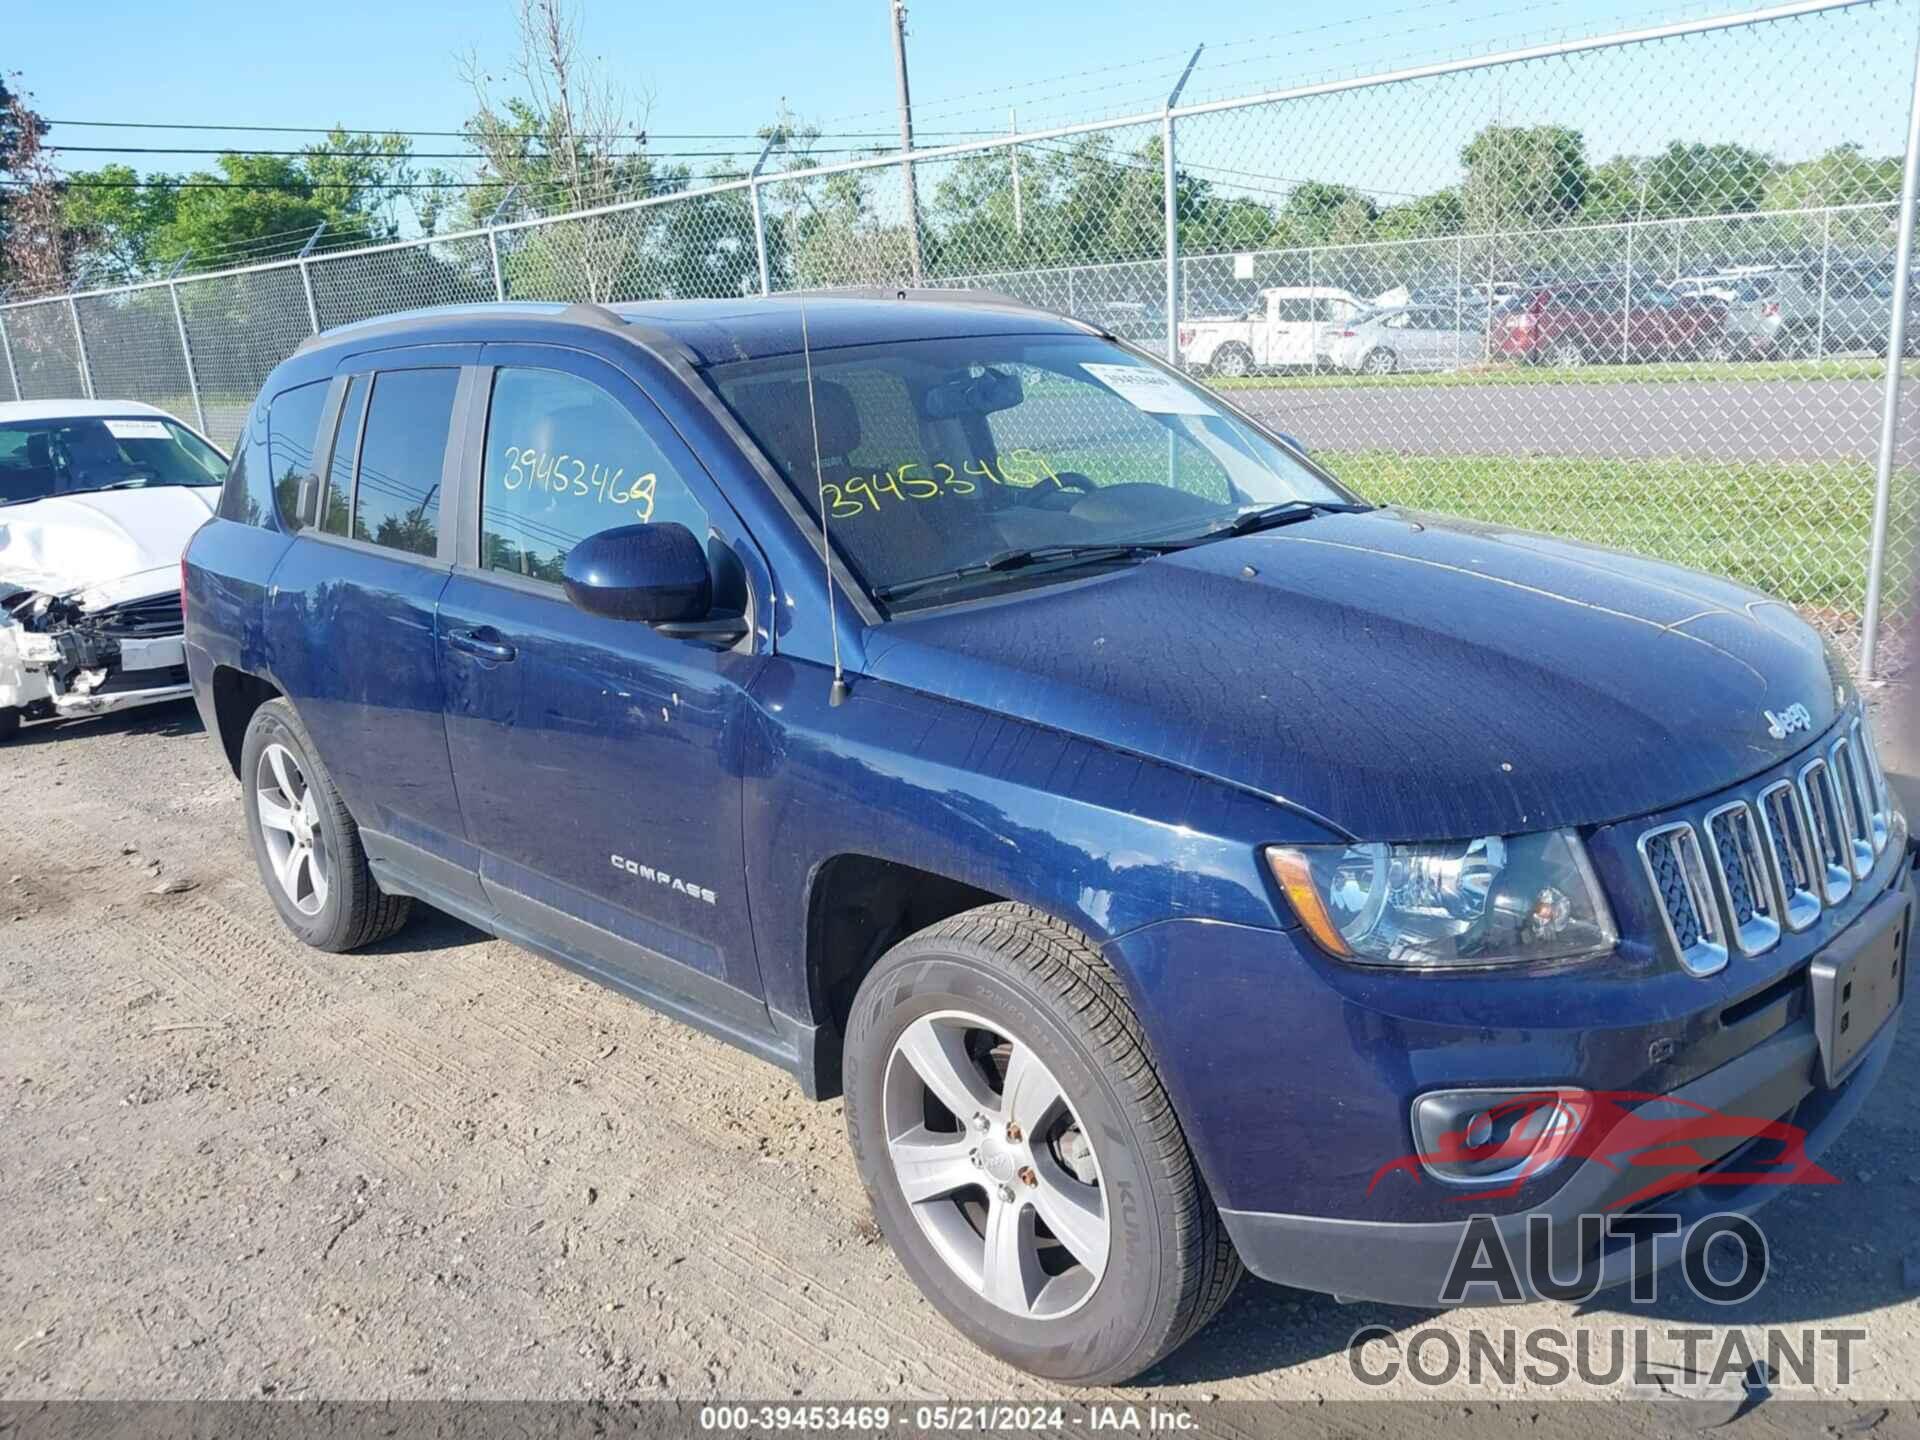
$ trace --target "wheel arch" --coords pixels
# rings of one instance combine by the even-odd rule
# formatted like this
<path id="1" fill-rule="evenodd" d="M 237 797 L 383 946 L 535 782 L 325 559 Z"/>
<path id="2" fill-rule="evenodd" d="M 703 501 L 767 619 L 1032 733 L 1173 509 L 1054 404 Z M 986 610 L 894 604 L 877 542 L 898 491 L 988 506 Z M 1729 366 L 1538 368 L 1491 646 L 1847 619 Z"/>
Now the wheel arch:
<path id="1" fill-rule="evenodd" d="M 1255 367 L 1253 352 L 1250 346 L 1238 339 L 1228 339 L 1215 346 L 1205 362 L 1210 370 L 1218 371 L 1223 360 L 1230 356 L 1237 356 L 1245 359 L 1246 373 L 1251 374 Z"/>
<path id="2" fill-rule="evenodd" d="M 217 739 L 236 778 L 240 778 L 242 749 L 247 729 L 254 715 L 261 706 L 272 700 L 285 698 L 282 691 L 266 679 L 231 666 L 217 665 L 212 672 L 210 687 L 213 704 L 212 713 Z"/>
<path id="3" fill-rule="evenodd" d="M 815 1028 L 814 1082 L 823 1100 L 842 1093 L 842 1045 L 847 1019 L 860 984 L 887 951 L 903 939 L 964 911 L 1013 898 L 961 879 L 869 853 L 843 850 L 816 863 L 807 880 L 804 963 L 807 998 Z"/>

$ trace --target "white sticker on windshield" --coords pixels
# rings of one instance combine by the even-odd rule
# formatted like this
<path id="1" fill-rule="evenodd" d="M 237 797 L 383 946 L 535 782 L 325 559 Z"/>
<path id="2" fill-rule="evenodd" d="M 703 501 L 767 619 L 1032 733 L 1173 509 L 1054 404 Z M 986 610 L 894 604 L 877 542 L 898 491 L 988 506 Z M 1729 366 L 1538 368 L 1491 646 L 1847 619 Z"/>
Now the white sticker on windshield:
<path id="1" fill-rule="evenodd" d="M 121 440 L 144 439 L 168 440 L 173 437 L 167 427 L 162 421 L 135 419 L 108 419 L 104 422 L 111 436 Z"/>
<path id="2" fill-rule="evenodd" d="M 1214 415 L 1219 413 L 1207 400 L 1164 372 L 1142 366 L 1114 364 L 1084 363 L 1082 368 L 1144 413 Z"/>

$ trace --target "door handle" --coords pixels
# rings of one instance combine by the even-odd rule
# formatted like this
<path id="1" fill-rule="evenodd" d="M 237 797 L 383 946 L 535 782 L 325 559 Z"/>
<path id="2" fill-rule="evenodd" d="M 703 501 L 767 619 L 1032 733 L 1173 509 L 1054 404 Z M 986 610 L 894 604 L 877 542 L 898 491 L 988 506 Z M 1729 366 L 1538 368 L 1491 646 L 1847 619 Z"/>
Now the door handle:
<path id="1" fill-rule="evenodd" d="M 518 653 L 515 647 L 500 640 L 497 633 L 488 626 L 475 630 L 450 630 L 447 635 L 447 641 L 451 648 L 485 659 L 501 662 L 512 661 Z"/>

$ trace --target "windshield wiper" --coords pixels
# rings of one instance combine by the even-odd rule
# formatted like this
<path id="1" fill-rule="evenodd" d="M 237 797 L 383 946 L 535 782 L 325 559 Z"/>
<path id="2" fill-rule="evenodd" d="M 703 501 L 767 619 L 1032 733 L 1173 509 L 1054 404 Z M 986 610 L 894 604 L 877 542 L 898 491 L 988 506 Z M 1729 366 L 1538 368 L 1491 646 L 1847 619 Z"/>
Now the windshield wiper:
<path id="1" fill-rule="evenodd" d="M 1181 548 L 1181 542 L 1102 542 L 1096 543 L 1063 544 L 1015 549 L 1000 552 L 986 559 L 944 571 L 896 582 L 875 589 L 875 597 L 886 602 L 925 588 L 994 573 L 1009 572 L 1058 561 L 1073 564 L 1098 563 L 1111 560 L 1144 559 Z"/>
<path id="2" fill-rule="evenodd" d="M 1361 503 L 1291 500 L 1241 512 L 1232 519 L 1197 536 L 1192 543 L 1247 534 L 1298 522 L 1322 513 L 1363 513 L 1379 507 Z"/>

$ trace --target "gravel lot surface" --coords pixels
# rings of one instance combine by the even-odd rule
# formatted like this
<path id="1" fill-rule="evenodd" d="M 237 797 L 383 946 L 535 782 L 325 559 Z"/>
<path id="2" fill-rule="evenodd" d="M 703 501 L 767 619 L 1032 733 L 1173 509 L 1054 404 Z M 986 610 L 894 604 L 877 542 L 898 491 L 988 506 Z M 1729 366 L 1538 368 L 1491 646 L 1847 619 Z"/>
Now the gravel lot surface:
<path id="1" fill-rule="evenodd" d="M 185 704 L 92 723 L 32 728 L 0 752 L 0 1255 L 0 1397 L 1041 1397 L 1048 1389 L 974 1352 L 920 1299 L 877 1236 L 849 1159 L 839 1105 L 810 1105 L 785 1076 L 508 945 L 429 912 L 377 953 L 335 957 L 302 949 L 280 928 L 244 846 L 236 783 Z M 1675 1297 L 1631 1316 L 1616 1302 L 1431 1316 L 1246 1283 L 1211 1329 L 1126 1398 L 1310 1399 L 1373 1395 L 1350 1375 L 1343 1346 L 1361 1324 L 1418 1327 L 1813 1324 L 1865 1326 L 1854 1398 L 1920 1398 L 1920 1026 L 1912 1024 L 1862 1118 L 1827 1160 L 1843 1184 L 1789 1194 L 1765 1214 L 1776 1274 L 1759 1296 L 1733 1313 Z"/>

